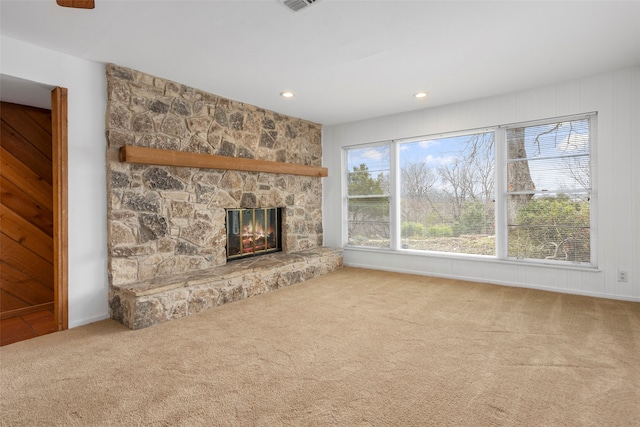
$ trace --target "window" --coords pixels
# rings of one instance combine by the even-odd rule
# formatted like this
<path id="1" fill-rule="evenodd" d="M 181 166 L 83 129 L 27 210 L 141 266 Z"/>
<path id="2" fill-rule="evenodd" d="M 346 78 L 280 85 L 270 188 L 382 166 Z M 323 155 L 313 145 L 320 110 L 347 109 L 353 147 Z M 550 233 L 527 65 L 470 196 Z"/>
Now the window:
<path id="1" fill-rule="evenodd" d="M 495 255 L 495 208 L 494 197 L 495 177 L 494 132 L 484 132 L 465 135 L 399 142 L 399 151 L 401 215 L 400 229 L 402 249 L 410 249 L 486 255 Z"/>
<path id="2" fill-rule="evenodd" d="M 348 149 L 347 154 L 347 186 L 348 244 L 352 245 L 390 248 L 389 174 L 390 170 L 389 145 L 385 145 Z"/>
<path id="3" fill-rule="evenodd" d="M 390 249 L 490 256 L 496 258 L 594 265 L 592 230 L 593 219 L 590 151 L 592 147 L 595 115 L 583 115 L 550 121 L 503 126 L 472 132 L 390 141 L 384 143 L 346 148 L 346 221 L 347 245 Z"/>
<path id="4" fill-rule="evenodd" d="M 506 197 L 508 232 L 508 257 L 568 261 L 588 264 L 591 260 L 590 216 L 591 184 L 590 161 L 590 117 L 585 117 L 572 120 L 524 126 L 506 127 L 507 158 L 506 162 L 507 182 Z"/>

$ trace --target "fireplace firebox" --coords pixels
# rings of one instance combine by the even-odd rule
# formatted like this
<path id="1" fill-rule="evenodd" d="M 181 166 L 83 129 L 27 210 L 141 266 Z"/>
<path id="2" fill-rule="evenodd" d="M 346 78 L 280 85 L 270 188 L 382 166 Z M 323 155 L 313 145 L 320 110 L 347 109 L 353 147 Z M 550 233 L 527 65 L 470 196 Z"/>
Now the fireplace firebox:
<path id="1" fill-rule="evenodd" d="M 281 216 L 282 208 L 257 208 L 255 209 L 226 209 L 227 259 L 231 260 L 280 251 L 282 250 Z"/>

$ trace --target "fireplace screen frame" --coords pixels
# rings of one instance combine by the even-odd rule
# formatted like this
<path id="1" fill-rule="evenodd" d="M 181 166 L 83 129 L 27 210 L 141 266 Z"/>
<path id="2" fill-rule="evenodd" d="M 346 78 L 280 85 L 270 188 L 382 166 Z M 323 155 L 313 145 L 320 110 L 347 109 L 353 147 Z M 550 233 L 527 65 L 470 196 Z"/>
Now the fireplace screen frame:
<path id="1" fill-rule="evenodd" d="M 282 207 L 272 208 L 240 208 L 226 209 L 226 226 L 227 242 L 226 247 L 227 261 L 275 252 L 282 251 Z"/>

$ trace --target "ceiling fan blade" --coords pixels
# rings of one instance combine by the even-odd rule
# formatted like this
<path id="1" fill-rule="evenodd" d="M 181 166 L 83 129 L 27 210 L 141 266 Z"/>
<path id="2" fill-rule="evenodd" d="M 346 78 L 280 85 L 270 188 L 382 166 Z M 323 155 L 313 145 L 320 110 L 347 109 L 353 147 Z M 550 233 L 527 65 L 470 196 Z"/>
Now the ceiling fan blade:
<path id="1" fill-rule="evenodd" d="M 60 6 L 74 8 L 88 9 L 92 9 L 96 6 L 94 0 L 56 0 L 57 4 Z"/>

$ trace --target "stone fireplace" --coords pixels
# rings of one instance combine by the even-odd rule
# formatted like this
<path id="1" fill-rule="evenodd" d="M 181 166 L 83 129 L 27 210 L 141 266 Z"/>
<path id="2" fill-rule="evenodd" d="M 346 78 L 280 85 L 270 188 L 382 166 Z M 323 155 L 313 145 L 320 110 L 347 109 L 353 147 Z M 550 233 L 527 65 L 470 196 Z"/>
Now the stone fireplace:
<path id="1" fill-rule="evenodd" d="M 112 312 L 122 311 L 112 295 L 119 288 L 170 276 L 186 276 L 226 265 L 231 241 L 226 229 L 230 213 L 265 207 L 280 207 L 279 250 L 286 254 L 321 248 L 323 239 L 322 220 L 322 180 L 316 176 L 303 176 L 273 172 L 260 172 L 130 163 L 121 161 L 120 152 L 123 147 L 143 147 L 183 153 L 193 153 L 315 167 L 321 166 L 321 125 L 230 100 L 138 71 L 110 64 L 107 68 L 108 98 L 106 121 L 107 149 L 107 173 L 110 300 Z M 260 252 L 252 245 L 252 255 Z M 241 242 L 239 248 L 247 249 Z"/>

